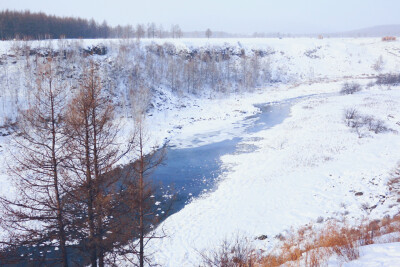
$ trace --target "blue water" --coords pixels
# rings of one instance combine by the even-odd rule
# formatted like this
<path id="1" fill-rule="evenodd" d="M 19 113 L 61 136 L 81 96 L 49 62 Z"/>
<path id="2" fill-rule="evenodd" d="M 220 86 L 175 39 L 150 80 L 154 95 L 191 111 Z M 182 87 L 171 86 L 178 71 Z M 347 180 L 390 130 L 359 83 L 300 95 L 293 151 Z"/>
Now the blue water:
<path id="1" fill-rule="evenodd" d="M 203 193 L 208 192 L 215 189 L 219 175 L 226 170 L 222 167 L 221 156 L 228 154 L 252 152 L 257 147 L 249 146 L 244 149 L 240 144 L 243 139 L 242 137 L 233 137 L 223 141 L 191 148 L 185 148 L 167 147 L 167 158 L 162 166 L 158 167 L 152 175 L 151 179 L 156 183 L 161 183 L 163 186 L 162 190 L 175 193 L 176 199 L 171 213 L 177 212 L 187 204 L 191 199 L 199 196 Z M 279 124 L 289 116 L 291 103 L 287 102 L 278 104 L 274 103 L 257 105 L 260 110 L 256 115 L 249 116 L 242 121 L 238 123 L 239 127 L 243 127 L 244 133 L 255 133 L 269 128 Z M 210 133 L 210 138 L 215 137 L 215 132 Z"/>

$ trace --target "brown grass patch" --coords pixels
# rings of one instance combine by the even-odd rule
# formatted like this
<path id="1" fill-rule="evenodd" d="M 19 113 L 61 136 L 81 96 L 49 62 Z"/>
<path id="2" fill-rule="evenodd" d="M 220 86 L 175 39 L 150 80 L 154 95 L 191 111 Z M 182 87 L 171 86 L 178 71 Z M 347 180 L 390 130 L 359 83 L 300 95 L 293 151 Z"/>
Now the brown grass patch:
<path id="1" fill-rule="evenodd" d="M 387 234 L 400 232 L 400 216 L 394 216 L 393 218 L 387 217 L 381 220 L 377 220 L 369 221 L 365 220 L 358 226 L 350 226 L 346 224 L 340 224 L 333 220 L 327 223 L 323 228 L 313 227 L 309 225 L 302 227 L 294 234 L 292 234 L 273 250 L 271 254 L 261 257 L 258 262 L 262 266 L 278 266 L 282 265 L 289 266 L 323 266 L 331 256 L 336 255 L 339 260 L 343 262 L 348 262 L 359 258 L 360 254 L 359 246 L 373 244 L 378 237 Z M 389 242 L 397 242 L 400 238 L 392 237 Z"/>
<path id="2" fill-rule="evenodd" d="M 254 249 L 248 239 L 242 237 L 238 237 L 231 242 L 225 241 L 216 249 L 199 253 L 204 261 L 200 266 L 231 267 L 249 267 L 292 266 L 305 266 L 314 267 L 326 265 L 329 258 L 334 255 L 343 263 L 357 259 L 360 255 L 360 247 L 382 241 L 378 239 L 383 235 L 394 233 L 400 233 L 400 215 L 392 217 L 387 216 L 380 220 L 364 220 L 357 226 L 352 226 L 333 220 L 328 221 L 324 226 L 317 224 L 316 225 L 308 224 L 296 230 L 292 230 L 288 235 L 284 236 L 281 234 L 276 237 L 279 243 L 270 253 L 266 255 L 261 251 Z M 398 242 L 400 239 L 396 235 L 384 241 L 391 242 Z"/>

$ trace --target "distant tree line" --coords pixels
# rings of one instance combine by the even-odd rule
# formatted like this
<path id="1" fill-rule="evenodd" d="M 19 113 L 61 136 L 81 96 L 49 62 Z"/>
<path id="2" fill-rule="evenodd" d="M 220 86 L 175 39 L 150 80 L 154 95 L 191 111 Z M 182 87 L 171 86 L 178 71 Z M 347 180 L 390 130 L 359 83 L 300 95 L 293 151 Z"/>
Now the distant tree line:
<path id="1" fill-rule="evenodd" d="M 215 46 L 181 50 L 172 43 L 167 43 L 161 44 L 149 44 L 143 47 L 133 44 L 128 44 L 122 45 L 124 49 L 119 49 L 116 62 L 114 68 L 115 75 L 120 75 L 126 77 L 131 77 L 126 80 L 126 88 L 129 88 L 129 81 L 133 80 L 137 87 L 157 88 L 162 87 L 170 88 L 174 92 L 185 93 L 196 95 L 200 95 L 206 92 L 213 93 L 222 93 L 227 94 L 253 90 L 257 87 L 273 82 L 271 66 L 268 55 L 269 51 L 259 50 L 249 51 L 233 46 L 225 46 L 221 47 Z M 118 80 L 117 76 L 113 79 Z"/>
<path id="2" fill-rule="evenodd" d="M 172 25 L 170 31 L 164 29 L 162 25 L 156 25 L 155 23 L 139 24 L 135 26 L 129 25 L 123 26 L 119 25 L 115 27 L 109 26 L 106 21 L 99 23 L 92 19 L 89 20 L 80 18 L 68 17 L 60 17 L 53 15 L 48 15 L 42 12 L 36 13 L 28 11 L 14 11 L 6 10 L 0 12 L 0 40 L 17 39 L 45 39 L 72 38 L 163 38 L 168 37 L 177 38 L 181 38 L 183 34 L 179 24 Z"/>
<path id="3" fill-rule="evenodd" d="M 67 38 L 107 38 L 110 33 L 110 28 L 105 21 L 101 24 L 96 23 L 93 19 L 89 20 L 79 18 L 67 17 L 59 17 L 52 15 L 47 15 L 44 13 L 32 13 L 29 11 L 20 12 L 16 11 L 5 10 L 5 11 L 0 12 L 0 39 L 11 39 L 19 37 L 24 38 L 40 39 L 47 38 L 58 38 L 63 35 Z"/>

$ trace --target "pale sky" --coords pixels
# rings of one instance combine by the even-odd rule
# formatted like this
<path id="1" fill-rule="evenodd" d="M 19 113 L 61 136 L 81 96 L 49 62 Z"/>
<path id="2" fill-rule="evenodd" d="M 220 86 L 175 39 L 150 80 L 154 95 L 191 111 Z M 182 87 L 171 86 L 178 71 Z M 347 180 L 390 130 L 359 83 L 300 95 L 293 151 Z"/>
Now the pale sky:
<path id="1" fill-rule="evenodd" d="M 183 31 L 202 30 L 209 28 L 215 31 L 219 30 L 234 33 L 272 32 L 291 33 L 311 33 L 344 31 L 385 24 L 400 24 L 400 0 L 250 0 L 132 0 L 0 0 L 0 9 L 41 11 L 50 14 L 88 18 L 93 18 L 99 22 L 106 20 L 111 26 L 153 22 L 157 24 L 163 24 L 164 28 L 169 29 L 171 24 L 179 24 Z"/>

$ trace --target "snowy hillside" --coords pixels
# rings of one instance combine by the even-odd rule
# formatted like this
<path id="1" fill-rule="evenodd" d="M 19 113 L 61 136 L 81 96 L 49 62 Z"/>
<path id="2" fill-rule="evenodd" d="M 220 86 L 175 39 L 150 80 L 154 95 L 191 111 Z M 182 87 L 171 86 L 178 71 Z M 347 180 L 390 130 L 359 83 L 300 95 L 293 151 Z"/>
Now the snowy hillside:
<path id="1" fill-rule="evenodd" d="M 131 65 L 142 55 L 134 53 L 158 46 L 173 43 L 176 55 L 229 51 L 231 61 L 216 61 L 222 77 L 229 70 L 242 73 L 252 81 L 243 86 L 243 79 L 236 79 L 233 73 L 228 75 L 229 83 L 215 82 L 215 89 L 212 77 L 203 84 L 186 91 L 185 75 L 189 72 L 183 72 L 181 88 L 175 89 L 170 86 L 168 72 L 171 62 L 160 63 L 157 55 L 151 57 L 156 67 L 165 64 L 166 68 L 155 82 L 144 109 L 147 113 L 146 124 L 153 143 L 161 144 L 168 140 L 170 145 L 180 148 L 190 148 L 241 136 L 240 147 L 256 148 L 243 154 L 239 150 L 221 157 L 223 171 L 214 190 L 194 199 L 181 210 L 167 218 L 156 231 L 165 231 L 167 238 L 151 240 L 149 244 L 155 262 L 163 266 L 198 266 L 202 259 L 199 252 L 215 247 L 238 234 L 249 238 L 256 247 L 268 251 L 280 241 L 275 237 L 287 233 L 291 227 L 299 227 L 308 223 L 333 219 L 355 223 L 365 218 L 376 219 L 399 214 L 398 192 L 389 190 L 387 183 L 400 166 L 400 87 L 396 85 L 376 85 L 376 79 L 380 74 L 397 73 L 400 68 L 400 42 L 382 42 L 379 38 L 341 39 L 210 39 L 157 40 L 128 44 L 141 48 L 125 51 L 121 47 L 127 44 L 120 40 L 85 40 L 68 47 L 68 51 L 103 44 L 108 50 L 107 54 L 89 56 L 101 65 L 105 87 L 113 90 L 115 100 L 119 103 L 118 118 L 128 126 L 132 121 L 132 101 L 129 94 L 129 75 L 135 68 Z M 14 51 L 23 45 L 10 42 L 0 42 L 0 85 L 0 125 L 15 121 L 17 109 L 28 106 L 32 71 L 29 66 L 34 60 Z M 290 114 L 281 124 L 252 133 L 240 128 L 246 118 L 262 111 L 255 104 L 281 105 L 290 103 Z M 79 55 L 72 55 L 70 64 L 64 62 L 65 80 L 73 89 L 79 76 Z M 398 244 L 366 247 L 364 256 L 347 266 L 365 266 L 371 256 L 385 249 L 395 250 Z M 0 130 L 0 161 L 6 166 L 11 130 L 3 126 Z M 362 118 L 368 117 L 371 123 L 352 127 L 345 117 L 345 111 L 355 109 Z M 347 95 L 340 94 L 343 82 L 357 82 L 362 86 L 362 91 Z M 5 167 L 0 170 L 0 194 L 12 194 Z M 383 266 L 390 266 L 394 261 L 386 260 L 380 256 Z M 52 46 L 57 50 L 64 44 L 53 42 Z M 370 125 L 379 122 L 382 127 L 377 130 Z M 247 76 L 253 70 L 259 71 L 256 76 Z M 30 49 L 44 44 L 30 43 Z M 140 95 L 133 95 L 133 99 L 143 100 Z M 148 81 L 150 72 L 141 78 Z M 121 258 L 120 265 L 129 265 Z M 243 53 L 248 56 L 248 62 L 243 59 Z M 268 236 L 263 240 L 256 239 L 263 235 Z M 222 64 L 229 62 L 232 68 Z M 399 257 L 394 251 L 392 257 Z"/>
<path id="2" fill-rule="evenodd" d="M 257 78 L 256 86 L 265 86 L 270 82 L 280 82 L 292 84 L 315 80 L 333 80 L 345 77 L 367 77 L 375 75 L 379 72 L 389 72 L 399 68 L 398 59 L 400 55 L 398 43 L 390 43 L 381 42 L 378 38 L 362 39 L 326 39 L 322 40 L 303 38 L 295 39 L 214 39 L 210 40 L 190 39 L 179 40 L 173 39 L 146 40 L 139 44 L 132 40 L 84 40 L 76 41 L 68 40 L 51 42 L 47 41 L 1 41 L 0 46 L 1 104 L 1 112 L 0 121 L 2 125 L 5 119 L 15 119 L 15 114 L 18 108 L 27 104 L 29 100 L 29 90 L 34 84 L 32 68 L 40 58 L 51 50 L 64 51 L 65 55 L 62 61 L 64 76 L 73 87 L 79 73 L 79 57 L 86 57 L 82 51 L 96 45 L 105 46 L 107 51 L 105 56 L 94 56 L 93 59 L 101 64 L 104 74 L 108 76 L 107 87 L 112 87 L 120 94 L 121 101 L 128 101 L 126 94 L 128 74 L 136 64 L 152 64 L 157 63 L 163 66 L 165 59 L 159 57 L 156 50 L 161 45 L 165 53 L 172 53 L 186 57 L 195 55 L 199 53 L 208 53 L 233 56 L 231 61 L 232 67 L 228 65 L 220 70 L 230 75 L 229 68 L 243 71 L 247 63 L 249 70 L 254 64 L 240 60 L 245 57 L 258 55 L 257 72 L 262 71 L 266 77 Z M 155 84 L 171 89 L 175 85 L 168 79 L 169 71 L 160 69 L 161 75 L 165 80 Z M 190 87 L 183 90 L 185 77 L 181 77 L 182 91 L 191 91 Z M 374 69 L 374 66 L 381 56 L 382 63 Z M 147 80 L 151 80 L 150 73 L 146 73 Z M 235 83 L 223 86 L 236 87 Z M 218 90 L 227 91 L 232 89 L 218 88 Z M 149 65 L 156 71 L 158 67 Z M 208 83 L 208 87 L 215 86 Z M 171 64 L 167 62 L 167 67 Z"/>

